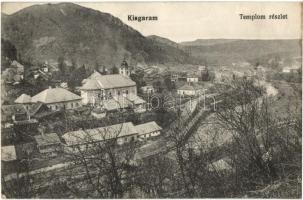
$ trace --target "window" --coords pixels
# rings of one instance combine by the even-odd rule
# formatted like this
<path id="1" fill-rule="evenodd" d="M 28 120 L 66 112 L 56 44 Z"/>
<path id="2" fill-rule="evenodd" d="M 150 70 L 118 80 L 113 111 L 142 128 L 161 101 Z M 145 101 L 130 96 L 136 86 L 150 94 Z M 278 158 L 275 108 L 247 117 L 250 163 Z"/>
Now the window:
<path id="1" fill-rule="evenodd" d="M 120 95 L 120 91 L 118 91 L 118 95 Z"/>
<path id="2" fill-rule="evenodd" d="M 127 93 L 125 94 L 128 94 L 128 90 L 124 91 Z"/>

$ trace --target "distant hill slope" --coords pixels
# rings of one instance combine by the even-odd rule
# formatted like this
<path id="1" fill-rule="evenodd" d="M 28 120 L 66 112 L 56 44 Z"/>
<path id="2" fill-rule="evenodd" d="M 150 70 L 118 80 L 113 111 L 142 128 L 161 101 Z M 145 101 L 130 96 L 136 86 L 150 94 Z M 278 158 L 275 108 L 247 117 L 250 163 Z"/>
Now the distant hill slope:
<path id="1" fill-rule="evenodd" d="M 166 38 L 161 37 L 156 35 L 149 35 L 151 36 L 147 36 L 147 38 L 153 41 L 155 41 L 159 43 L 166 44 L 164 45 L 169 45 L 175 47 L 177 47 L 178 49 L 179 44 Z"/>
<path id="2" fill-rule="evenodd" d="M 236 40 L 214 39 L 212 40 L 198 40 L 191 42 L 181 43 L 183 50 L 187 52 L 193 57 L 201 61 L 206 61 L 207 63 L 220 64 L 229 64 L 233 62 L 242 61 L 249 61 L 254 62 L 254 61 L 265 57 L 272 58 L 277 57 L 284 58 L 288 58 L 301 56 L 301 40 L 297 39 L 289 40 Z"/>
<path id="3" fill-rule="evenodd" d="M 137 31 L 126 25 L 119 19 L 109 14 L 90 9 L 71 3 L 62 3 L 58 4 L 48 4 L 32 6 L 21 10 L 11 15 L 2 15 L 2 37 L 14 44 L 18 52 L 24 58 L 30 58 L 36 61 L 44 62 L 46 60 L 56 61 L 59 56 L 64 56 L 68 61 L 75 60 L 79 65 L 84 64 L 95 66 L 96 64 L 108 66 L 119 65 L 125 56 L 131 63 L 141 62 L 152 63 L 190 63 L 194 61 L 185 52 L 170 45 L 163 45 L 163 43 L 146 38 Z"/>
<path id="4" fill-rule="evenodd" d="M 219 44 L 223 44 L 233 42 L 238 40 L 235 39 L 199 39 L 192 41 L 188 41 L 179 43 L 180 45 L 187 46 L 210 46 Z"/>

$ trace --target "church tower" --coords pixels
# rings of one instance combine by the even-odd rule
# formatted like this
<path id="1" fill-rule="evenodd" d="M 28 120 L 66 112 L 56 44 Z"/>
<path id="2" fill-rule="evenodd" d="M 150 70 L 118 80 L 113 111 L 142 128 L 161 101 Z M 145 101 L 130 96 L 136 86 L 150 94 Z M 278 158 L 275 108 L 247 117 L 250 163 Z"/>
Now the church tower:
<path id="1" fill-rule="evenodd" d="M 121 64 L 120 68 L 119 69 L 119 74 L 121 74 L 121 75 L 129 77 L 131 72 L 130 66 L 128 64 L 125 59 L 124 59 L 122 63 Z"/>

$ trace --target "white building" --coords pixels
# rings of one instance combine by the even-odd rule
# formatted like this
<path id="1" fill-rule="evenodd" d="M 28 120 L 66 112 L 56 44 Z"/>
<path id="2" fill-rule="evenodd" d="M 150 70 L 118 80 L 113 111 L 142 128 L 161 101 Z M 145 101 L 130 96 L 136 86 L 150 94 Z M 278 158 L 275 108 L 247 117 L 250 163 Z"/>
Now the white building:
<path id="1" fill-rule="evenodd" d="M 200 80 L 199 79 L 198 75 L 194 74 L 188 74 L 186 79 L 188 83 L 196 83 Z"/>
<path id="2" fill-rule="evenodd" d="M 104 142 L 110 140 L 116 140 L 117 144 L 121 145 L 127 143 L 138 140 L 138 133 L 134 126 L 132 122 L 128 122 L 126 123 L 122 123 L 109 126 L 83 130 L 74 131 L 65 133 L 62 137 L 65 140 L 67 148 L 66 147 L 67 152 L 68 150 L 77 151 L 77 148 L 81 148 L 79 149 L 84 150 L 91 148 L 93 148 L 95 143 L 99 143 Z"/>
<path id="3" fill-rule="evenodd" d="M 49 88 L 44 90 L 31 98 L 33 104 L 34 103 L 41 102 L 45 104 L 52 110 L 68 109 L 72 109 L 77 108 L 82 106 L 81 101 L 81 97 L 65 89 L 61 88 L 53 88 Z"/>
<path id="4" fill-rule="evenodd" d="M 162 129 L 156 122 L 152 121 L 153 122 L 143 123 L 145 124 L 140 124 L 136 126 L 135 127 L 139 135 L 139 140 L 145 140 L 151 137 L 154 137 L 160 135 Z"/>
<path id="5" fill-rule="evenodd" d="M 144 86 L 140 88 L 143 94 L 153 94 L 154 92 L 154 87 L 151 85 L 148 85 Z"/>
<path id="6" fill-rule="evenodd" d="M 142 140 L 160 135 L 162 128 L 156 124 L 157 123 L 153 121 L 147 123 L 134 126 L 132 122 L 121 123 L 109 126 L 83 130 L 74 131 L 65 133 L 62 137 L 66 141 L 66 146 L 65 150 L 70 151 L 75 151 L 79 148 L 82 150 L 86 150 L 90 148 L 94 148 L 94 143 L 100 143 L 105 142 L 111 140 L 116 140 L 118 145 L 122 145 L 130 142 L 134 142 L 138 140 Z"/>
<path id="7" fill-rule="evenodd" d="M 127 96 L 128 94 L 132 94 L 137 95 L 136 83 L 126 76 L 124 76 L 120 74 L 102 75 L 98 72 L 94 72 L 91 76 L 86 79 L 85 78 L 82 82 L 82 86 L 79 88 L 81 92 L 82 102 L 84 104 L 94 104 L 102 102 L 104 100 L 114 98 L 112 97 Z"/>
<path id="8" fill-rule="evenodd" d="M 181 87 L 177 89 L 177 93 L 182 96 L 194 96 L 198 95 L 202 93 L 202 87 L 198 85 L 194 84 L 192 85 L 186 84 Z"/>

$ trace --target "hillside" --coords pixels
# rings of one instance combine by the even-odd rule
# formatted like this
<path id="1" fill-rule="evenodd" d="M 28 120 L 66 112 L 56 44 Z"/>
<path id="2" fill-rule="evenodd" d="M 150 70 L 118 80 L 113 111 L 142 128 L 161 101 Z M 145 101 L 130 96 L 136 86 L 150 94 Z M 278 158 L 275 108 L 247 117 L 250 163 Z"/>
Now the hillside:
<path id="1" fill-rule="evenodd" d="M 166 38 L 161 37 L 156 35 L 149 35 L 151 36 L 147 36 L 147 38 L 158 43 L 161 43 L 162 44 L 171 46 L 176 47 L 178 48 L 179 44 Z"/>
<path id="2" fill-rule="evenodd" d="M 238 40 L 235 39 L 199 39 L 192 41 L 180 42 L 180 45 L 187 46 L 210 46 L 219 44 L 223 44 L 233 42 Z"/>
<path id="3" fill-rule="evenodd" d="M 126 25 L 119 19 L 109 14 L 90 9 L 71 3 L 62 3 L 58 4 L 48 4 L 32 6 L 19 11 L 11 15 L 5 15 L 2 19 L 2 37 L 13 44 L 23 59 L 31 59 L 34 61 L 57 61 L 58 57 L 62 56 L 71 63 L 71 60 L 76 61 L 78 65 L 85 64 L 95 66 L 97 62 L 100 65 L 112 66 L 120 64 L 124 57 L 130 62 L 134 64 L 137 62 L 156 63 L 190 63 L 194 59 L 189 59 L 188 55 L 181 50 L 169 45 L 164 45 L 156 41 L 151 40 L 145 37 L 137 31 Z"/>
<path id="4" fill-rule="evenodd" d="M 236 40 L 223 40 L 225 39 L 201 40 L 202 39 L 191 42 L 181 43 L 183 50 L 187 52 L 193 57 L 201 61 L 207 60 L 205 61 L 209 64 L 218 64 L 227 65 L 233 62 L 244 61 L 252 62 L 256 62 L 260 59 L 268 58 L 268 59 L 277 57 L 282 58 L 286 58 L 299 57 L 301 54 L 301 40 Z"/>

